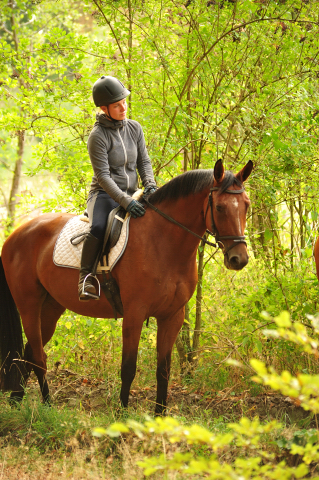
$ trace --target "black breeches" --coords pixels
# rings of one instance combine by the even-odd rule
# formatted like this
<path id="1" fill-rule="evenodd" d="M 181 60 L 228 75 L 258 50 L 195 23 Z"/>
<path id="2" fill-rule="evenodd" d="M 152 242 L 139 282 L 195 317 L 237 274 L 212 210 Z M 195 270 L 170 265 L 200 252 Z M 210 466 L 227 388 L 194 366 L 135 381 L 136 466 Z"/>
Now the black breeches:
<path id="1" fill-rule="evenodd" d="M 88 201 L 87 205 L 87 209 L 91 226 L 90 233 L 100 240 L 103 240 L 105 232 L 108 217 L 111 211 L 120 205 L 112 199 L 106 192 L 99 191 L 99 192 L 94 193 L 92 197 Z"/>

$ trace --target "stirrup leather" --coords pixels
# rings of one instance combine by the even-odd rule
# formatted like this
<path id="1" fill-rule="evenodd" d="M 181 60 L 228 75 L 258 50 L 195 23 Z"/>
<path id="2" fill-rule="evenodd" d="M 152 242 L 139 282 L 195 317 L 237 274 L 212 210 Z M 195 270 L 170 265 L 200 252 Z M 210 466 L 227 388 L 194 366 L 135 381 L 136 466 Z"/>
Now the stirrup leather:
<path id="1" fill-rule="evenodd" d="M 100 283 L 96 275 L 89 273 L 90 274 L 86 275 L 83 281 L 81 294 L 80 295 L 80 299 L 83 295 L 83 297 L 87 297 L 92 299 L 99 300 L 100 298 L 100 291 L 101 293 Z M 91 277 L 95 279 L 98 285 L 98 295 L 95 295 L 91 293 L 85 291 L 85 284 L 87 280 L 90 276 Z"/>

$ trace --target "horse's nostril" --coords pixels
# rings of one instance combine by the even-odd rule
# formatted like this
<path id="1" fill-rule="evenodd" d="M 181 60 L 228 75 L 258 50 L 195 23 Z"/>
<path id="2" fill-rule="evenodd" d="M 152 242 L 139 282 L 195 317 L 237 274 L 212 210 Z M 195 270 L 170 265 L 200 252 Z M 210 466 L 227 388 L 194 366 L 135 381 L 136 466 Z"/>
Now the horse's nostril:
<path id="1" fill-rule="evenodd" d="M 234 256 L 230 258 L 230 263 L 234 266 L 239 265 L 240 261 L 239 263 L 239 258 L 238 256 Z"/>
<path id="2" fill-rule="evenodd" d="M 248 255 L 247 257 L 235 254 L 229 258 L 229 264 L 228 268 L 235 270 L 240 270 L 247 265 L 248 261 Z"/>

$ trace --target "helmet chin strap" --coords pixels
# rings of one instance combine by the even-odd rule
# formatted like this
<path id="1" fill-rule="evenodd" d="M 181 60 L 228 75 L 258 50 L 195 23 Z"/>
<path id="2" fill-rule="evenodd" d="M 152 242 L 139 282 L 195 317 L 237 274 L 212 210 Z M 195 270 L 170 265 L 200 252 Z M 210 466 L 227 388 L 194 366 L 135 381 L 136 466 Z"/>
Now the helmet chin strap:
<path id="1" fill-rule="evenodd" d="M 106 106 L 107 110 L 107 115 L 106 113 L 107 118 L 113 121 L 113 122 L 117 122 L 117 120 L 115 119 L 110 115 L 108 105 Z"/>

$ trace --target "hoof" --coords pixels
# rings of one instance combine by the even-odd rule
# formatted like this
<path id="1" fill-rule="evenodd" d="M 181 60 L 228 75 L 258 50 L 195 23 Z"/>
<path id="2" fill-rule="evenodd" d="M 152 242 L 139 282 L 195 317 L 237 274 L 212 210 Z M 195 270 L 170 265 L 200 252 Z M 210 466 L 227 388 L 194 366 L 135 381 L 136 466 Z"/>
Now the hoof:
<path id="1" fill-rule="evenodd" d="M 19 406 L 21 403 L 25 392 L 23 390 L 21 391 L 15 392 L 11 392 L 9 400 L 9 404 L 14 407 Z"/>
<path id="2" fill-rule="evenodd" d="M 166 406 L 158 404 L 157 403 L 155 410 L 155 415 L 156 417 L 161 416 L 165 416 L 166 414 Z"/>

